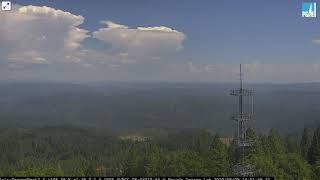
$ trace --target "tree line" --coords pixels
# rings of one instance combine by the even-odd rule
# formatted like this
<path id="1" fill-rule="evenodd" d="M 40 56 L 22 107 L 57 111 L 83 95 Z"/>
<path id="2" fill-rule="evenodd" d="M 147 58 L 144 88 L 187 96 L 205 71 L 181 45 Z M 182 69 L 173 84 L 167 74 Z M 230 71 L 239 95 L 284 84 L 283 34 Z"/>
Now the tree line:
<path id="1" fill-rule="evenodd" d="M 45 127 L 26 131 L 22 133 L 18 132 L 0 135 L 0 176 L 229 176 L 233 175 L 232 167 L 237 161 L 240 155 L 235 140 L 229 144 L 223 143 L 219 134 L 210 133 L 204 130 L 184 130 L 164 136 L 140 141 L 123 140 L 104 131 L 94 131 L 82 128 L 65 126 L 58 127 Z M 278 130 L 272 129 L 267 133 L 256 133 L 251 130 L 247 133 L 250 139 L 254 142 L 254 146 L 250 148 L 244 161 L 254 165 L 255 175 L 266 176 L 273 176 L 279 179 L 317 179 L 320 175 L 320 127 L 314 129 L 306 128 L 301 132 L 289 134 L 284 136 L 279 134 Z"/>

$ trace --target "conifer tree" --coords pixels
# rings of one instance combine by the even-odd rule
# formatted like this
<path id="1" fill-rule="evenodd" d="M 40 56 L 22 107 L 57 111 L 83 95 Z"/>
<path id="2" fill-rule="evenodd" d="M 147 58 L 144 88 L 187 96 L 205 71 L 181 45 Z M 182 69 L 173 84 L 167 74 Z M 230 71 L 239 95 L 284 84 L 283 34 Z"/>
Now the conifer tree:
<path id="1" fill-rule="evenodd" d="M 308 152 L 308 158 L 309 162 L 313 165 L 314 164 L 318 161 L 320 160 L 320 127 L 318 127 L 314 133 L 311 145 Z"/>
<path id="2" fill-rule="evenodd" d="M 312 140 L 312 133 L 310 128 L 304 128 L 304 129 L 300 143 L 301 155 L 306 159 L 307 159 L 308 153 L 308 151 L 310 147 Z"/>

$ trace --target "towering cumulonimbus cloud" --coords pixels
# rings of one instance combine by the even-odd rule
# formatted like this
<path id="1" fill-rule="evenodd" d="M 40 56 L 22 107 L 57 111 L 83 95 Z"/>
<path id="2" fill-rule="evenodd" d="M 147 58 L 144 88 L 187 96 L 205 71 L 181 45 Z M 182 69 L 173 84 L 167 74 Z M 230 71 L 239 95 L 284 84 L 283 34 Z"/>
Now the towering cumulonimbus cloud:
<path id="1" fill-rule="evenodd" d="M 52 61 L 57 61 L 62 60 L 65 55 L 80 48 L 83 40 L 89 36 L 87 35 L 88 31 L 77 27 L 84 22 L 84 17 L 45 6 L 42 7 L 29 5 L 31 6 L 15 6 L 12 11 L 0 12 L 0 22 L 1 24 L 0 29 L 1 33 L 0 34 L 1 50 L 2 59 L 6 59 L 11 63 L 52 63 Z"/>

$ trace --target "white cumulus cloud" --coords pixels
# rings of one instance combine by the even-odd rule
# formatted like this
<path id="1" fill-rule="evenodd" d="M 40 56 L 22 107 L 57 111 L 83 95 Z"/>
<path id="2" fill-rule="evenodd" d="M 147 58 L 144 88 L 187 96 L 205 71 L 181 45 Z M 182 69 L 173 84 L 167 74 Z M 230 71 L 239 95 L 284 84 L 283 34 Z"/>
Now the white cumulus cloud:
<path id="1" fill-rule="evenodd" d="M 84 17 L 45 6 L 42 7 L 29 5 L 31 6 L 15 6 L 12 11 L 6 12 L 0 10 L 0 36 L 1 48 L 0 53 L 2 59 L 7 59 L 11 63 L 25 62 L 32 63 L 44 63 L 50 61 L 55 61 L 64 60 L 63 57 L 74 52 L 71 52 L 81 47 L 81 42 L 88 37 L 87 30 L 77 27 L 84 22 Z"/>
<path id="2" fill-rule="evenodd" d="M 83 16 L 50 7 L 29 5 L 27 6 L 14 5 L 11 11 L 0 11 L 0 79 L 6 79 L 10 77 L 25 79 L 25 78 L 48 79 L 94 79 L 105 78 L 107 73 L 110 77 L 114 77 L 112 73 L 119 72 L 122 78 L 131 77 L 130 71 L 136 74 L 140 74 L 140 70 L 152 65 L 153 62 L 161 63 L 171 59 L 175 53 L 183 48 L 183 43 L 186 38 L 184 33 L 166 26 L 138 27 L 133 28 L 128 26 L 108 21 L 102 21 L 107 26 L 91 32 L 81 27 L 85 20 Z M 84 43 L 85 38 L 96 41 L 104 42 L 111 46 L 94 47 Z M 142 69 L 140 64 L 144 63 Z"/>
<path id="3" fill-rule="evenodd" d="M 183 42 L 186 38 L 186 35 L 182 32 L 180 32 L 171 28 L 163 26 L 149 27 L 143 27 L 131 28 L 125 25 L 118 24 L 111 21 L 102 21 L 102 23 L 107 25 L 107 27 L 101 28 L 94 32 L 93 33 L 93 37 L 100 40 L 111 44 L 114 51 L 128 54 L 128 57 L 135 59 L 147 58 L 152 59 L 159 59 L 158 57 L 167 55 L 183 48 Z"/>

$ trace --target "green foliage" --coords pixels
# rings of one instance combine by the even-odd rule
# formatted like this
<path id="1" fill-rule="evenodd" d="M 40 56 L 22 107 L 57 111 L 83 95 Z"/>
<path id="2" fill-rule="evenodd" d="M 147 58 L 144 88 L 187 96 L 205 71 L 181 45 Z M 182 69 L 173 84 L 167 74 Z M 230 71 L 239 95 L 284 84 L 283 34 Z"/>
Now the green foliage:
<path id="1" fill-rule="evenodd" d="M 97 175 L 96 171 L 95 166 L 94 167 L 91 163 L 91 165 L 89 165 L 86 169 L 84 173 L 85 176 L 96 176 Z"/>
<path id="2" fill-rule="evenodd" d="M 320 127 L 318 127 L 314 133 L 311 145 L 308 152 L 308 158 L 309 162 L 313 165 L 314 164 L 318 161 L 320 161 Z"/>
<path id="3" fill-rule="evenodd" d="M 26 177 L 35 176 L 62 176 L 64 175 L 63 171 L 59 168 L 55 167 L 48 167 L 44 168 L 38 167 L 31 167 L 25 170 L 18 171 L 14 171 L 12 174 L 12 176 Z"/>
<path id="4" fill-rule="evenodd" d="M 298 134 L 289 134 L 286 138 L 286 146 L 287 152 L 292 153 L 300 153 L 301 151 L 299 145 Z"/>
<path id="5" fill-rule="evenodd" d="M 289 178 L 288 179 L 296 180 L 297 179 L 312 179 L 313 172 L 312 171 L 311 167 L 307 162 L 307 161 L 302 158 L 298 153 L 289 153 L 285 159 L 280 163 L 282 169 L 287 173 Z"/>
<path id="6" fill-rule="evenodd" d="M 204 165 L 201 158 L 197 152 L 185 150 L 180 150 L 171 153 L 167 156 L 165 165 L 167 170 L 166 174 L 169 176 L 200 176 L 205 174 L 205 170 Z"/>
<path id="7" fill-rule="evenodd" d="M 304 128 L 300 143 L 300 147 L 302 156 L 306 159 L 308 159 L 308 151 L 311 145 L 312 139 L 312 132 L 310 128 Z"/>
<path id="8" fill-rule="evenodd" d="M 314 165 L 313 166 L 314 176 L 316 177 L 320 177 L 320 161 L 316 161 Z"/>
<path id="9" fill-rule="evenodd" d="M 282 154 L 285 152 L 285 146 L 284 142 L 282 138 L 276 129 L 271 129 L 267 138 L 267 144 L 265 144 L 267 149 L 275 155 Z"/>
<path id="10" fill-rule="evenodd" d="M 66 126 L 60 127 L 47 127 L 8 136 L 0 136 L 0 159 L 1 163 L 0 176 L 97 176 L 101 175 L 116 176 L 124 175 L 129 176 L 228 176 L 233 175 L 231 169 L 232 165 L 239 160 L 239 150 L 235 143 L 228 145 L 223 144 L 218 134 L 213 135 L 201 130 L 196 130 L 177 132 L 164 136 L 141 142 L 126 140 L 101 132 Z M 315 132 L 311 145 L 308 151 L 311 158 L 316 160 L 311 165 L 304 157 L 302 152 L 306 150 L 303 136 L 306 132 L 302 133 L 302 141 L 298 147 L 298 134 L 291 134 L 284 138 L 273 128 L 267 135 L 257 134 L 252 131 L 247 132 L 249 138 L 254 142 L 254 146 L 247 150 L 248 154 L 246 161 L 254 165 L 256 175 L 267 176 L 274 176 L 278 179 L 313 179 L 320 176 L 320 162 L 318 158 L 318 148 L 319 129 Z M 98 172 L 99 167 L 104 172 Z"/>
<path id="11" fill-rule="evenodd" d="M 310 164 L 306 161 L 300 153 L 297 145 L 297 141 L 296 136 L 288 136 L 285 141 L 283 140 L 277 131 L 272 129 L 267 136 L 261 134 L 256 144 L 255 151 L 251 154 L 250 158 L 250 162 L 255 165 L 257 175 L 266 176 L 273 176 L 277 179 L 289 180 L 302 179 L 312 179 L 313 175 L 312 169 Z M 287 152 L 286 149 L 284 143 L 287 144 Z"/>
<path id="12" fill-rule="evenodd" d="M 231 173 L 231 168 L 230 170 L 231 165 L 230 158 L 229 159 L 228 149 L 226 145 L 222 144 L 223 143 L 219 140 L 219 136 L 216 135 L 212 144 L 210 151 L 203 157 L 207 160 L 205 162 L 209 172 L 211 173 L 208 173 L 212 176 L 225 176 Z"/>

